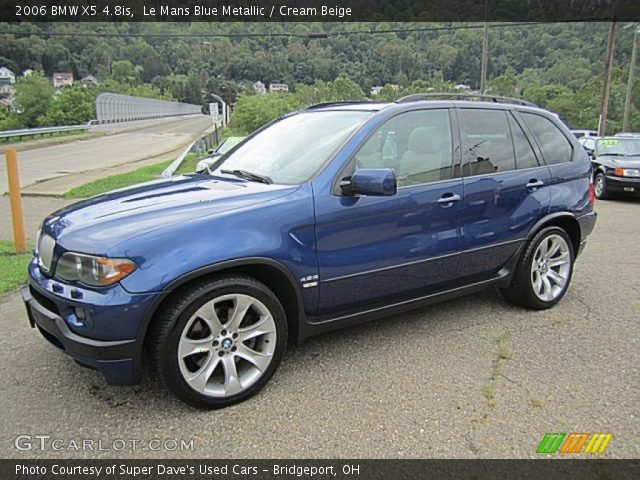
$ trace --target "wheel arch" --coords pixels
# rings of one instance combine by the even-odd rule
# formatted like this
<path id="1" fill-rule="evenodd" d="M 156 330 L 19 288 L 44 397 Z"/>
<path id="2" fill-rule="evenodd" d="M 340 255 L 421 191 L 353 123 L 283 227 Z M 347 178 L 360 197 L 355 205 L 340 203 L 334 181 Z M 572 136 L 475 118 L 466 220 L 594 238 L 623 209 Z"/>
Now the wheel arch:
<path id="1" fill-rule="evenodd" d="M 606 175 L 606 168 L 604 165 L 600 164 L 594 164 L 593 167 L 593 179 L 595 180 L 596 175 L 600 173 Z"/>
<path id="2" fill-rule="evenodd" d="M 527 241 L 534 237 L 536 234 L 544 228 L 552 226 L 556 226 L 562 228 L 570 238 L 575 256 L 579 250 L 581 239 L 581 231 L 579 223 L 575 216 L 568 212 L 563 212 L 550 215 L 542 219 L 534 225 L 527 236 Z"/>
<path id="3" fill-rule="evenodd" d="M 164 290 L 149 310 L 139 328 L 137 338 L 142 338 L 140 356 L 146 348 L 153 321 L 156 315 L 171 298 L 190 285 L 208 278 L 225 274 L 239 274 L 248 276 L 264 284 L 273 291 L 280 301 L 285 311 L 289 335 L 289 339 L 297 341 L 300 322 L 305 318 L 303 300 L 294 278 L 290 271 L 282 264 L 271 259 L 255 257 L 228 261 L 203 267 L 188 273 L 171 282 Z"/>

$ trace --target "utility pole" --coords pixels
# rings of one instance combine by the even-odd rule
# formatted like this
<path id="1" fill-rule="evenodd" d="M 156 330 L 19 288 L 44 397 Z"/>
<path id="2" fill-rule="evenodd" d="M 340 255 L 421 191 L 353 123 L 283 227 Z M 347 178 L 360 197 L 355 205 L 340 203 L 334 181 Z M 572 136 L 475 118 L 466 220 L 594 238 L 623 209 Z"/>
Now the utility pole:
<path id="1" fill-rule="evenodd" d="M 224 60 L 224 78 L 225 82 L 224 89 L 226 105 L 223 109 L 223 114 L 225 118 L 225 125 L 229 122 L 230 118 L 231 99 L 230 83 L 229 72 L 228 49 L 229 48 L 225 47 Z"/>
<path id="2" fill-rule="evenodd" d="M 482 57 L 481 62 L 480 94 L 485 94 L 486 90 L 487 69 L 488 63 L 488 39 L 489 41 L 488 32 L 488 0 L 485 0 L 484 24 L 483 33 Z"/>
<path id="3" fill-rule="evenodd" d="M 606 133 L 606 126 L 608 111 L 612 70 L 613 52 L 615 39 L 616 21 L 618 1 L 614 0 L 612 7 L 612 20 L 609 26 L 609 31 L 607 45 L 607 50 L 604 75 L 603 90 L 600 112 L 600 119 L 598 127 L 598 135 L 603 137 Z"/>
<path id="4" fill-rule="evenodd" d="M 629 125 L 629 120 L 630 114 L 634 80 L 635 69 L 637 54 L 637 40 L 638 32 L 640 28 L 636 22 L 632 25 L 634 29 L 633 40 L 633 44 L 630 63 L 628 81 L 625 102 L 623 121 L 623 132 L 627 132 L 630 130 Z"/>

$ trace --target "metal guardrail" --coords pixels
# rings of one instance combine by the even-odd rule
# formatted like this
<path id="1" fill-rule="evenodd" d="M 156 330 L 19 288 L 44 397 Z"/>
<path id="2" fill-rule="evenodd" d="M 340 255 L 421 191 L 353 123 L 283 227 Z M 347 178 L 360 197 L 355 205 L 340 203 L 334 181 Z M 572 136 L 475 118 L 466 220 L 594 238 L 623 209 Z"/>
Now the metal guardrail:
<path id="1" fill-rule="evenodd" d="M 207 152 L 214 146 L 218 145 L 219 138 L 217 132 L 217 126 L 216 124 L 214 131 L 205 134 L 191 142 L 173 162 L 161 173 L 160 178 L 167 179 L 174 175 L 189 153 L 194 153 L 201 156 Z"/>
<path id="2" fill-rule="evenodd" d="M 199 139 L 197 139 L 188 145 L 180 155 L 161 173 L 160 178 L 165 179 L 170 178 L 180 166 L 193 147 Z"/>
<path id="3" fill-rule="evenodd" d="M 60 126 L 23 129 L 0 131 L 0 138 L 9 138 L 30 136 L 35 135 L 52 133 L 83 130 L 84 131 L 88 130 L 92 127 L 94 120 L 86 124 L 67 126 Z"/>

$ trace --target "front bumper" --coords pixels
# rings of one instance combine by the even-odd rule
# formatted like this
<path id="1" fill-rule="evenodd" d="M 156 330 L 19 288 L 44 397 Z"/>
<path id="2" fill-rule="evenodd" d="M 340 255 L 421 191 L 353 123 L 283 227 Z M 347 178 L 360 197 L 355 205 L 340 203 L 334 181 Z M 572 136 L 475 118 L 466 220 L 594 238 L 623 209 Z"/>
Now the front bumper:
<path id="1" fill-rule="evenodd" d="M 24 286 L 21 292 L 31 326 L 38 329 L 49 342 L 82 364 L 98 370 L 103 374 L 108 383 L 115 385 L 130 385 L 139 382 L 139 366 L 135 369 L 134 360 L 137 356 L 138 347 L 135 340 L 107 341 L 101 341 L 82 337 L 72 332 L 62 317 L 49 310 L 36 300 L 33 296 L 29 286 Z"/>
<path id="2" fill-rule="evenodd" d="M 613 192 L 625 193 L 630 194 L 640 195 L 640 178 L 628 177 L 620 177 L 616 176 L 606 175 L 606 181 L 607 189 Z"/>
<path id="3" fill-rule="evenodd" d="M 144 333 L 140 328 L 157 295 L 131 295 L 119 286 L 99 292 L 72 286 L 42 276 L 35 262 L 31 262 L 29 269 L 30 284 L 22 288 L 22 296 L 31 326 L 38 329 L 46 340 L 81 364 L 98 370 L 103 374 L 108 383 L 115 385 L 131 385 L 139 382 L 141 376 Z"/>

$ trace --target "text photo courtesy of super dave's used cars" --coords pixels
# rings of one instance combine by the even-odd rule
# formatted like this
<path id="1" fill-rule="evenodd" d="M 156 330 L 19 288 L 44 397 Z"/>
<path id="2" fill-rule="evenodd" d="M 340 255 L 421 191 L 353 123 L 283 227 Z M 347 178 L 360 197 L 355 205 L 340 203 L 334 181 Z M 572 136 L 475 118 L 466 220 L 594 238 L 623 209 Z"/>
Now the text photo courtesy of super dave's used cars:
<path id="1" fill-rule="evenodd" d="M 506 301 L 526 309 L 542 310 L 554 307 L 569 289 L 575 266 L 595 225 L 593 158 L 557 116 L 528 102 L 497 97 L 413 94 L 391 102 L 339 102 L 316 105 L 290 113 L 259 129 L 221 155 L 215 154 L 192 173 L 136 185 L 84 200 L 52 213 L 42 223 L 22 295 L 30 322 L 46 340 L 80 364 L 98 370 L 111 385 L 137 384 L 148 366 L 182 401 L 200 408 L 219 408 L 238 403 L 259 392 L 276 372 L 287 346 L 318 334 L 490 288 L 500 289 Z"/>

